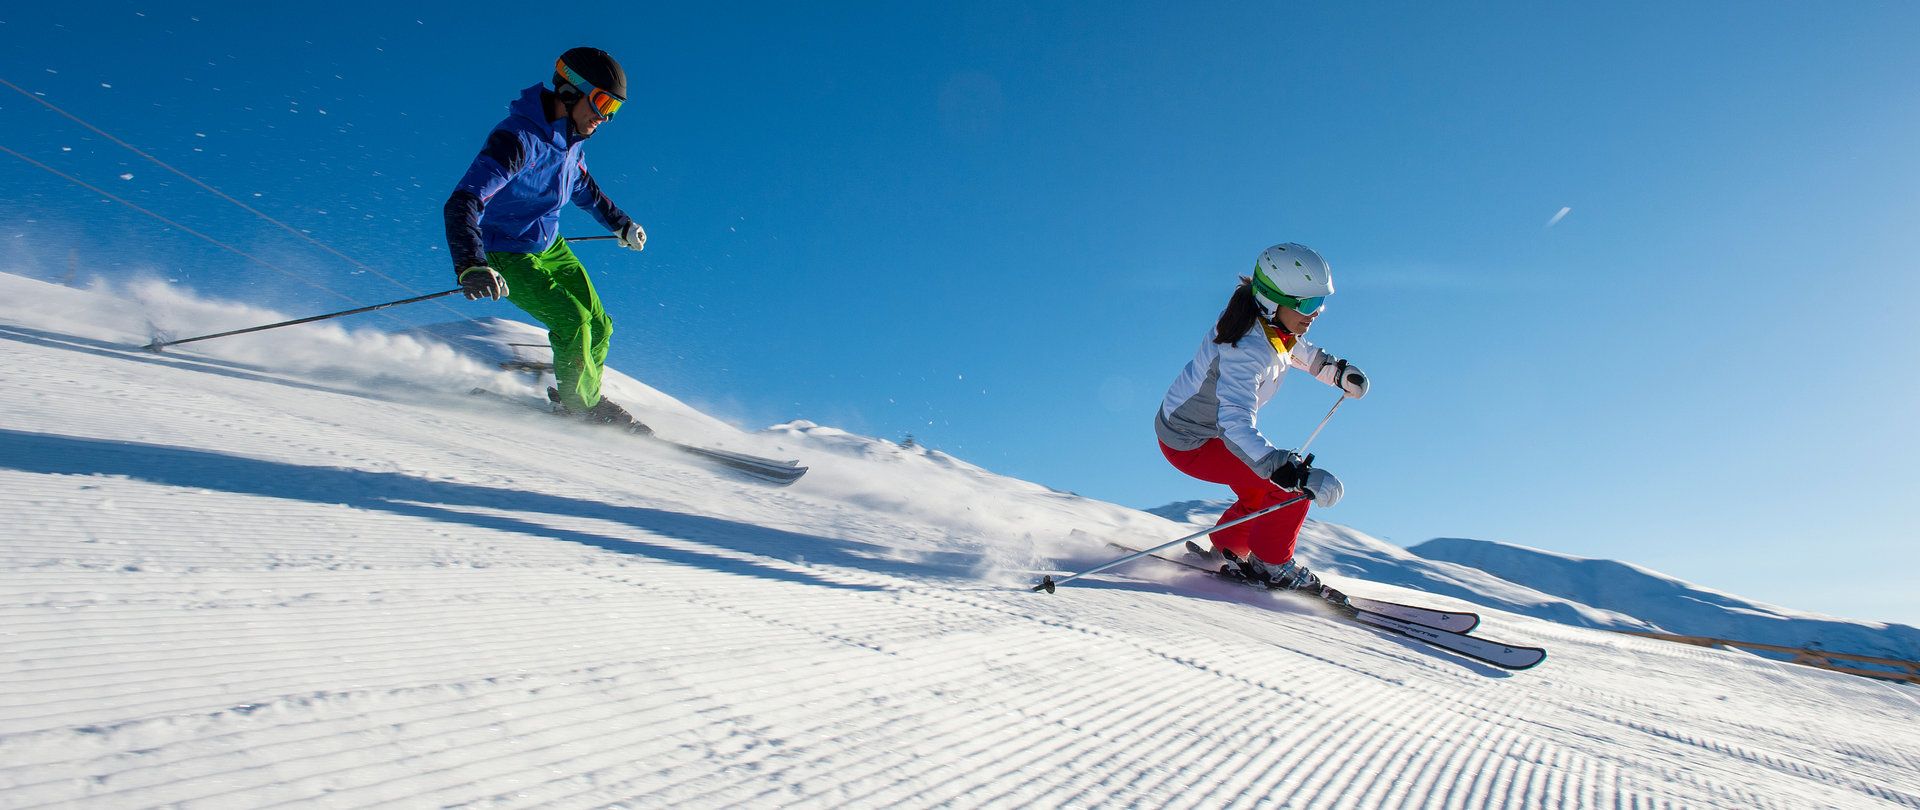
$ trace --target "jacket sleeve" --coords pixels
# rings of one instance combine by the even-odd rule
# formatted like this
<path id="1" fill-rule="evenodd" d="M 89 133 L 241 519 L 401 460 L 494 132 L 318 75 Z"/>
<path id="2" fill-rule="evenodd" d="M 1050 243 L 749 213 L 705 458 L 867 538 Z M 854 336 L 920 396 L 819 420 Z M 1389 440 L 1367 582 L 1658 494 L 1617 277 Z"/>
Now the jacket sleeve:
<path id="1" fill-rule="evenodd" d="M 482 150 L 474 159 L 443 207 L 446 235 L 456 274 L 466 268 L 486 264 L 480 228 L 480 220 L 486 203 L 524 168 L 527 151 L 519 136 L 508 130 L 496 129 L 491 134 Z"/>
<path id="2" fill-rule="evenodd" d="M 1230 451 L 1261 477 L 1270 477 L 1285 459 L 1285 453 L 1263 437 L 1256 427 L 1257 393 L 1259 381 L 1270 369 L 1273 355 L 1270 346 L 1256 330 L 1237 344 L 1221 347 L 1215 393 L 1218 405 L 1217 419 L 1222 438 Z"/>
<path id="3" fill-rule="evenodd" d="M 579 165 L 578 177 L 572 190 L 571 200 L 574 204 L 590 213 L 602 226 L 615 233 L 623 231 L 632 220 L 605 195 L 587 170 L 583 160 Z"/>
<path id="4" fill-rule="evenodd" d="M 1339 359 L 1327 351 L 1308 342 L 1303 339 L 1295 345 L 1289 357 L 1289 364 L 1306 372 L 1325 384 L 1336 388 L 1340 387 L 1338 376 L 1340 370 L 1337 366 Z"/>

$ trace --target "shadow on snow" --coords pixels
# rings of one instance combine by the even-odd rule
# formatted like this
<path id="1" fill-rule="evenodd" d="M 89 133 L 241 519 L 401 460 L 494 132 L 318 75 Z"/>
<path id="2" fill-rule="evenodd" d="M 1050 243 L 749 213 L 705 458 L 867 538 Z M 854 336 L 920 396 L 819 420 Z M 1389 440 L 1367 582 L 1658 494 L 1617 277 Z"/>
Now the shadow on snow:
<path id="1" fill-rule="evenodd" d="M 148 483 L 350 507 L 486 529 L 533 535 L 732 574 L 852 590 L 887 590 L 884 586 L 848 584 L 778 561 L 800 556 L 813 563 L 918 578 L 965 575 L 976 560 L 963 554 L 933 553 L 916 562 L 887 559 L 870 544 L 786 531 L 726 519 L 549 494 L 422 478 L 399 473 L 312 466 L 253 458 L 197 449 L 0 429 L 0 468 L 52 475 L 119 476 Z M 610 521 L 662 536 L 773 558 L 765 562 L 651 542 L 644 539 L 545 525 L 536 519 L 539 514 Z"/>

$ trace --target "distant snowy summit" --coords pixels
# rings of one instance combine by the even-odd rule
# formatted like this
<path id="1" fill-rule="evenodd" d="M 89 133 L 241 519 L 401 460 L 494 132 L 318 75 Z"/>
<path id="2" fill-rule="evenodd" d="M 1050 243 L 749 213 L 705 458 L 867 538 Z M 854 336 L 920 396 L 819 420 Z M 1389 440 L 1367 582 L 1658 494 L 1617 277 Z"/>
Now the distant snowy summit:
<path id="1" fill-rule="evenodd" d="M 1920 661 L 1920 630 L 1907 625 L 1835 618 L 1766 604 L 1694 584 L 1635 565 L 1612 560 L 1584 558 L 1499 542 L 1441 537 L 1405 549 L 1345 527 L 1308 520 L 1297 554 L 1317 569 L 1452 596 L 1523 614 L 1567 624 L 1607 629 L 1653 631 Z M 1145 510 L 1170 520 L 1197 526 L 1211 525 L 1231 501 L 1201 500 L 1176 502 Z"/>
<path id="2" fill-rule="evenodd" d="M 1190 500 L 1170 503 L 1159 507 L 1149 508 L 1142 510 L 1176 522 L 1189 523 L 1202 527 L 1213 525 L 1226 508 L 1231 505 L 1232 501 L 1222 500 Z"/>
<path id="3" fill-rule="evenodd" d="M 1459 538 L 1436 538 L 1408 549 L 1421 557 L 1468 566 L 1582 604 L 1632 615 L 1673 633 L 1920 661 L 1920 629 L 1900 624 L 1843 619 L 1776 606 L 1690 583 L 1646 568 L 1613 560 L 1585 558 L 1510 544 Z"/>

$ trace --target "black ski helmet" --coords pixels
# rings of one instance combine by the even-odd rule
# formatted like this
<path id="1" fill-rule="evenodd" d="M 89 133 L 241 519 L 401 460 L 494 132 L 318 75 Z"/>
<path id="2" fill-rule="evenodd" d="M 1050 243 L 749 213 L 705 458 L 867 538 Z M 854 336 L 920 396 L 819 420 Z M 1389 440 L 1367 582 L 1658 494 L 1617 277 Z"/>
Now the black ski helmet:
<path id="1" fill-rule="evenodd" d="M 586 89 L 577 87 L 564 73 L 562 68 L 569 69 L 594 87 L 605 91 L 624 101 L 627 97 L 627 85 L 624 71 L 617 61 L 605 51 L 595 48 L 582 46 L 570 49 L 561 55 L 557 62 L 553 80 L 554 89 L 558 93 L 575 97 L 586 95 Z"/>

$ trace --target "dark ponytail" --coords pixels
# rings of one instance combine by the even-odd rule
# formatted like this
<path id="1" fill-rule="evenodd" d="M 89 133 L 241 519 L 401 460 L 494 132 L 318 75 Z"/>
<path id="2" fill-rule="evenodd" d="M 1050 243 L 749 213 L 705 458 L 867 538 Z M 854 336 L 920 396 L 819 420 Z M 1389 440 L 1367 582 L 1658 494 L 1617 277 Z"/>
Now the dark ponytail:
<path id="1" fill-rule="evenodd" d="M 1252 282 L 1250 277 L 1242 276 L 1240 283 L 1220 315 L 1216 325 L 1216 335 L 1213 342 L 1220 344 L 1235 344 L 1252 329 L 1257 319 L 1259 310 L 1252 291 Z"/>

